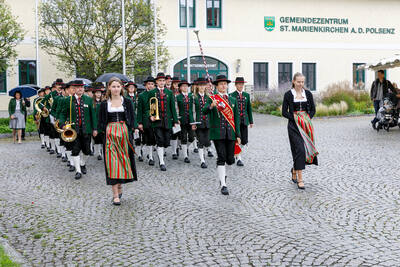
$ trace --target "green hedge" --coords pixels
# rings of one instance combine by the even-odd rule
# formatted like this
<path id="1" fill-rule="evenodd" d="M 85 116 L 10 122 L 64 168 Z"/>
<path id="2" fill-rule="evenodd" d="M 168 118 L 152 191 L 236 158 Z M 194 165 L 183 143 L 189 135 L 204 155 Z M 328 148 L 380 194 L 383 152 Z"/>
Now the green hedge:
<path id="1" fill-rule="evenodd" d="M 9 127 L 9 123 L 10 119 L 8 118 L 0 118 L 0 134 L 8 133 L 12 133 L 12 131 Z M 36 132 L 37 130 L 36 124 L 34 123 L 32 114 L 27 117 L 27 119 L 25 131 L 28 132 Z"/>

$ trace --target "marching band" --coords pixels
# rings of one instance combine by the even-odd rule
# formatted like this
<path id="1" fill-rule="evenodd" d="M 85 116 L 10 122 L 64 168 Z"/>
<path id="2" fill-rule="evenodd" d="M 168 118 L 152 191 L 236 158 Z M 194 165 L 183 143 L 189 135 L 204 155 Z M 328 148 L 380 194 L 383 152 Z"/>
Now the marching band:
<path id="1" fill-rule="evenodd" d="M 185 163 L 190 164 L 189 155 L 191 145 L 199 156 L 199 168 L 207 168 L 206 155 L 210 158 L 214 156 L 211 148 L 213 144 L 217 153 L 217 175 L 220 185 L 221 194 L 228 195 L 226 167 L 235 163 L 239 166 L 244 166 L 240 152 L 248 142 L 248 128 L 254 125 L 249 94 L 243 91 L 245 80 L 239 76 L 235 81 L 236 91 L 228 96 L 228 85 L 231 81 L 223 75 L 218 75 L 212 84 L 211 79 L 200 77 L 192 83 L 159 72 L 155 78 L 149 76 L 144 82 L 145 91 L 138 93 L 138 87 L 133 81 L 124 82 L 115 77 L 110 79 L 106 85 L 97 82 L 87 85 L 79 79 L 64 83 L 62 79 L 56 79 L 52 86 L 43 88 L 38 91 L 38 96 L 34 101 L 34 119 L 38 129 L 41 147 L 67 164 L 68 172 L 75 172 L 74 179 L 81 179 L 87 172 L 86 163 L 90 155 L 104 161 L 107 185 L 112 185 L 113 198 L 112 203 L 120 206 L 123 183 L 137 180 L 135 153 L 138 161 L 159 168 L 162 172 L 167 170 L 166 149 L 171 146 L 171 159 L 176 160 L 181 157 Z M 156 151 L 157 158 L 152 154 Z"/>

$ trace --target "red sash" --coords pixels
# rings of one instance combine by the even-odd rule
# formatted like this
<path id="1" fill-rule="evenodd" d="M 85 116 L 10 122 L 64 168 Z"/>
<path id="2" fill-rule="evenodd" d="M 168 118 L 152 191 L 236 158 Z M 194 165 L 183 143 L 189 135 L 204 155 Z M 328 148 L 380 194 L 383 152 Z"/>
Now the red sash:
<path id="1" fill-rule="evenodd" d="M 234 118 L 234 114 L 232 109 L 228 102 L 224 99 L 218 94 L 217 94 L 209 96 L 211 99 L 216 101 L 217 103 L 217 108 L 220 113 L 224 116 L 227 121 L 231 126 L 233 129 L 235 133 L 236 131 Z M 235 146 L 234 155 L 237 155 L 241 153 L 241 149 L 237 142 L 235 142 Z"/>

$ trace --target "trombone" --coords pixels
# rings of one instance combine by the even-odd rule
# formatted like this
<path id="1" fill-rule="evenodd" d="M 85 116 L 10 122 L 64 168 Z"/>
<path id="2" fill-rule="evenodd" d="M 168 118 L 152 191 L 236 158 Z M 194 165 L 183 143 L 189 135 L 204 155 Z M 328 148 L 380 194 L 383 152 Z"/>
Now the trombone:
<path id="1" fill-rule="evenodd" d="M 157 97 L 151 97 L 150 100 L 150 116 L 156 117 L 155 118 L 155 120 L 160 120 L 159 113 L 158 105 L 158 101 Z"/>

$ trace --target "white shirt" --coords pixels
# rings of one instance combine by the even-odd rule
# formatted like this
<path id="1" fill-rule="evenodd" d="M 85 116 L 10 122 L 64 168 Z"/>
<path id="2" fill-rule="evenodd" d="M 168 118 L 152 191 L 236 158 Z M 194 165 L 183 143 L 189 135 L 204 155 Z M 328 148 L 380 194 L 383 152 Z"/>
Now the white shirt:
<path id="1" fill-rule="evenodd" d="M 16 100 L 16 108 L 14 109 L 18 110 L 22 109 L 21 108 L 20 104 L 21 106 L 21 100 Z"/>
<path id="2" fill-rule="evenodd" d="M 108 112 L 124 112 L 123 101 L 124 103 L 124 99 L 121 95 L 121 106 L 119 107 L 112 107 L 111 104 L 111 100 L 110 98 L 107 102 L 108 107 L 107 105 Z"/>
<path id="3" fill-rule="evenodd" d="M 304 89 L 302 89 L 302 93 L 301 94 L 303 98 L 304 99 L 296 99 L 296 91 L 295 89 L 291 89 L 291 93 L 293 94 L 294 98 L 294 102 L 307 102 L 307 99 L 306 94 Z"/>

